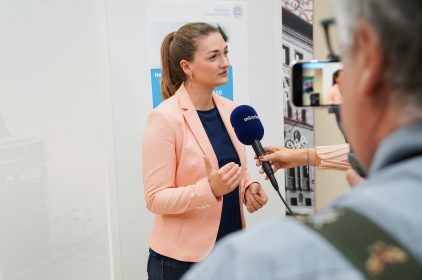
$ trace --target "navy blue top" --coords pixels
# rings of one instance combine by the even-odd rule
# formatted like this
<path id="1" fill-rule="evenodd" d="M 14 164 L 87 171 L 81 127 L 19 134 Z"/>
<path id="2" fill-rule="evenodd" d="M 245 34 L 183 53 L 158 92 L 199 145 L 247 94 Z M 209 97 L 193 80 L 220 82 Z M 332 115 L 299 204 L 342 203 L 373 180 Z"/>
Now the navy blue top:
<path id="1" fill-rule="evenodd" d="M 197 111 L 200 119 L 207 134 L 218 160 L 218 163 L 220 168 L 230 162 L 234 162 L 240 165 L 240 159 L 233 145 L 219 113 L 216 107 L 207 111 Z M 239 188 L 237 187 L 233 191 L 223 196 L 223 205 L 219 228 L 217 236 L 217 241 L 223 237 L 242 228 L 241 223 L 239 193 Z"/>

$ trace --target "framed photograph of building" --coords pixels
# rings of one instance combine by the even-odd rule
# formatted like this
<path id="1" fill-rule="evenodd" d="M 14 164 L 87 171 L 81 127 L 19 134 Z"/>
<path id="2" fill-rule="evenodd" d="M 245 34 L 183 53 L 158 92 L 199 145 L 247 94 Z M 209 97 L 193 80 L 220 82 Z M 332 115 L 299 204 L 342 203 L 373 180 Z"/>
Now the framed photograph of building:
<path id="1" fill-rule="evenodd" d="M 313 58 L 313 34 L 312 30 L 313 18 L 313 0 L 297 0 L 299 1 L 283 0 L 282 16 L 283 48 L 283 86 L 284 102 L 283 106 L 284 110 L 284 132 L 285 146 L 288 148 L 302 148 L 314 146 L 314 134 L 313 111 L 308 109 L 296 108 L 291 105 L 289 101 L 290 97 L 290 67 L 295 61 L 304 60 L 308 60 Z M 294 212 L 302 214 L 310 214 L 314 212 L 315 196 L 315 172 L 313 167 L 303 166 L 286 170 L 285 182 L 286 190 L 286 201 Z M 309 84 L 313 83 L 310 79 Z"/>

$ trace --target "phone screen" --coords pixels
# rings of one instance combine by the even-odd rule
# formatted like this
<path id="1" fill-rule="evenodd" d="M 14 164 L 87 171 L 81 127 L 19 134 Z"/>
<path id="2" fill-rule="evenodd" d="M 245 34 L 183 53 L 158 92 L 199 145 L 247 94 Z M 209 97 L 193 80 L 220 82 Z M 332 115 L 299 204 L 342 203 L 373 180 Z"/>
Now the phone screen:
<path id="1" fill-rule="evenodd" d="M 332 106 L 336 106 L 340 104 L 342 99 L 341 90 L 342 68 L 341 62 L 333 61 L 305 61 L 297 63 L 292 66 L 292 101 L 295 106 L 299 107 Z"/>

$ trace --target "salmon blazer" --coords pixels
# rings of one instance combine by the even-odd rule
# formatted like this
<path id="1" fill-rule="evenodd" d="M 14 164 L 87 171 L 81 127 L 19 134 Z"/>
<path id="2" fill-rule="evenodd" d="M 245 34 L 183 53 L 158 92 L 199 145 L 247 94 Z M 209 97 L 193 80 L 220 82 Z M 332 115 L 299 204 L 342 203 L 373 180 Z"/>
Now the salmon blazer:
<path id="1" fill-rule="evenodd" d="M 182 261 L 197 262 L 203 259 L 214 246 L 219 226 L 222 208 L 222 197 L 215 197 L 212 192 L 207 177 L 207 173 L 204 158 L 208 158 L 214 170 L 219 170 L 217 158 L 215 153 L 194 106 L 183 84 L 172 97 L 163 102 L 149 114 L 143 138 L 143 169 L 144 191 L 147 208 L 156 215 L 149 243 L 150 248 L 163 255 Z M 245 224 L 242 204 L 245 190 L 253 181 L 247 173 L 245 147 L 238 140 L 230 123 L 230 116 L 236 104 L 225 98 L 213 94 L 213 99 L 239 157 L 243 171 L 240 186 L 240 205 L 242 225 L 244 228 Z"/>

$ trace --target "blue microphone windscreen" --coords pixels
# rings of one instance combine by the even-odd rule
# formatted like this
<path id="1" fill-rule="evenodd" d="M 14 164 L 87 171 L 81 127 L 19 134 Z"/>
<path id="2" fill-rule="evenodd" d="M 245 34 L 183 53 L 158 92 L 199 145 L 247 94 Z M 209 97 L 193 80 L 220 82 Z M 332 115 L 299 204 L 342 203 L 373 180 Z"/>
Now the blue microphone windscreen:
<path id="1" fill-rule="evenodd" d="M 233 110 L 230 117 L 230 120 L 238 139 L 242 143 L 246 145 L 250 145 L 256 140 L 262 140 L 264 133 L 264 129 L 260 120 L 255 110 L 251 106 L 245 105 L 240 105 Z"/>

